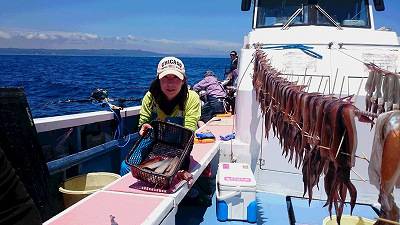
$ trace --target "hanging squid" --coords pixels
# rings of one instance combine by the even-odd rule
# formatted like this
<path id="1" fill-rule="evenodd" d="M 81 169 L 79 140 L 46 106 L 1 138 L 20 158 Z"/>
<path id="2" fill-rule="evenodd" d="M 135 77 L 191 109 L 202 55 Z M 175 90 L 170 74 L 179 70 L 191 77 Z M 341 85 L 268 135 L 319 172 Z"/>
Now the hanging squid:
<path id="1" fill-rule="evenodd" d="M 399 221 L 399 209 L 394 201 L 393 192 L 394 188 L 400 188 L 400 111 L 397 110 L 381 114 L 378 118 L 376 124 L 375 133 L 372 152 L 368 171 L 369 175 L 370 183 L 376 186 L 376 187 L 380 192 L 378 201 L 381 205 L 381 216 L 382 218 L 394 221 Z M 375 225 L 385 225 L 386 223 L 379 220 Z"/>
<path id="2" fill-rule="evenodd" d="M 282 148 L 282 155 L 288 158 L 289 163 L 294 161 L 295 168 L 302 166 L 304 189 L 304 196 L 307 192 L 310 202 L 312 198 L 312 188 L 318 185 L 321 174 L 325 172 L 325 190 L 328 197 L 326 204 L 330 213 L 334 205 L 339 225 L 347 193 L 349 191 L 351 208 L 353 209 L 356 202 L 357 192 L 350 180 L 350 171 L 354 164 L 354 157 L 357 144 L 357 135 L 355 127 L 355 120 L 357 108 L 350 102 L 352 96 L 338 98 L 320 93 L 309 93 L 304 90 L 306 86 L 289 81 L 273 68 L 262 51 L 257 50 L 254 68 L 253 84 L 256 94 L 256 98 L 259 102 L 264 119 L 266 139 L 271 128 L 275 137 L 277 137 Z M 378 73 L 373 72 L 368 82 L 368 92 L 375 96 L 383 95 L 375 89 L 381 90 L 381 76 L 374 76 Z M 366 116 L 357 116 L 364 122 L 372 122 L 367 118 L 360 118 Z"/>
<path id="3" fill-rule="evenodd" d="M 389 111 L 394 110 L 398 110 L 400 102 L 400 75 L 380 68 L 373 64 L 365 64 L 369 70 L 369 75 L 367 81 L 365 85 L 366 96 L 365 100 L 366 110 L 367 111 L 379 114 Z"/>

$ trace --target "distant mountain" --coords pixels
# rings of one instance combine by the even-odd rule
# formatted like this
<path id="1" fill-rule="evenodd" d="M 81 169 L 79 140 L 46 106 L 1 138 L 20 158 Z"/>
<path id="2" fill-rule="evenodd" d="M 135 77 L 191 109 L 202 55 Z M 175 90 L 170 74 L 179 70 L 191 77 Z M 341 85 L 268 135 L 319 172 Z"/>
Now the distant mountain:
<path id="1" fill-rule="evenodd" d="M 0 48 L 0 55 L 55 55 L 88 56 L 119 56 L 154 57 L 161 57 L 166 55 L 164 54 L 148 51 L 136 50 L 112 49 L 90 49 L 86 50 L 80 49 L 30 49 L 8 48 Z"/>

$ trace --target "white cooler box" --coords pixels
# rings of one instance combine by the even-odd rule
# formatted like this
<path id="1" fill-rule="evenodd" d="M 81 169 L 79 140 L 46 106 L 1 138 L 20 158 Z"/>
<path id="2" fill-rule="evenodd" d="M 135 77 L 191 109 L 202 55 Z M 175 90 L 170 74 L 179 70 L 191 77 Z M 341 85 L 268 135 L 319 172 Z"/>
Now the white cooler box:
<path id="1" fill-rule="evenodd" d="M 248 164 L 238 163 L 220 163 L 218 167 L 216 187 L 217 209 L 217 218 L 219 221 L 234 220 L 241 220 L 253 223 L 257 222 L 256 184 L 256 182 L 253 174 Z"/>

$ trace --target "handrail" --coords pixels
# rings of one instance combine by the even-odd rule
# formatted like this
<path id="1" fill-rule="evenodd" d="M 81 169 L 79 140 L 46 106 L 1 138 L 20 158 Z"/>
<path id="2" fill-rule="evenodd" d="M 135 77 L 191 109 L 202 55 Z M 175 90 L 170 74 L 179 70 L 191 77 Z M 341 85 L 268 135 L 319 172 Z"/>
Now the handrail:
<path id="1" fill-rule="evenodd" d="M 35 126 L 38 133 L 50 131 L 60 129 L 79 126 L 88 124 L 110 120 L 114 119 L 114 114 L 110 111 L 97 111 L 95 112 L 82 113 L 67 115 L 50 117 L 40 118 L 35 118 L 34 121 Z M 121 117 L 128 117 L 138 115 L 140 110 L 140 106 L 135 106 L 133 107 L 129 107 L 121 110 Z"/>
<path id="2" fill-rule="evenodd" d="M 59 159 L 48 162 L 47 165 L 50 174 L 54 174 L 65 170 L 73 166 L 80 164 L 89 160 L 107 153 L 112 151 L 116 148 L 118 148 L 119 140 L 113 140 L 108 142 L 88 149 L 74 154 L 69 155 Z M 127 136 L 131 143 L 139 139 L 139 134 L 136 132 Z"/>

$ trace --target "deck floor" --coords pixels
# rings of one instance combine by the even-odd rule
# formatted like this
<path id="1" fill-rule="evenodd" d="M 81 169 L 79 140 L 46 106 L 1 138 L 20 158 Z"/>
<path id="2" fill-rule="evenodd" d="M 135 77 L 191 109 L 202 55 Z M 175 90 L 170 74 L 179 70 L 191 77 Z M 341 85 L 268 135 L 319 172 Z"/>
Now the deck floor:
<path id="1" fill-rule="evenodd" d="M 258 205 L 257 224 L 274 225 L 291 225 L 287 208 L 286 196 L 260 192 L 257 192 L 256 196 Z M 231 221 L 221 222 L 217 220 L 216 213 L 216 199 L 214 193 L 213 200 L 213 204 L 209 207 L 179 206 L 176 218 L 176 225 L 195 225 L 199 224 L 206 225 L 218 225 L 216 224 L 233 225 L 248 224 L 247 222 L 239 221 Z M 293 207 L 295 222 L 291 224 L 305 225 L 321 225 L 324 218 L 329 216 L 328 209 L 322 205 L 326 202 L 319 200 L 313 200 L 310 206 L 308 206 L 308 200 L 306 199 L 295 197 L 289 197 Z M 370 219 L 374 219 L 377 215 L 373 208 L 369 205 L 357 204 L 354 210 L 353 215 L 361 216 Z M 346 204 L 343 214 L 350 214 L 350 208 L 349 204 Z"/>

